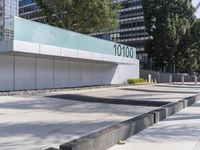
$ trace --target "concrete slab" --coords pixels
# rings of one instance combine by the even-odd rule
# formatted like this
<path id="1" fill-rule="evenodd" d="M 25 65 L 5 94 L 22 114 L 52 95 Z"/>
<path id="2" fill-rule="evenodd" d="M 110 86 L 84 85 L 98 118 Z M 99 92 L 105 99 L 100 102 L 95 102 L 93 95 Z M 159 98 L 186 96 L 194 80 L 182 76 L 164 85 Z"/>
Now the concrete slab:
<path id="1" fill-rule="evenodd" d="M 8 96 L 0 97 L 0 148 L 4 150 L 33 150 L 44 149 L 50 147 L 58 148 L 61 144 L 83 136 L 93 132 L 129 119 L 153 110 L 159 107 L 146 106 L 128 105 L 120 104 L 104 103 L 100 100 L 96 102 L 85 101 L 71 100 L 68 97 L 62 98 L 49 97 L 51 96 L 64 94 L 79 95 L 87 97 L 98 98 L 114 99 L 138 101 L 151 101 L 172 102 L 180 100 L 186 97 L 193 96 L 200 92 L 200 87 L 189 88 L 169 87 L 165 85 L 160 86 L 154 85 L 147 85 L 143 86 L 136 86 L 100 89 L 95 89 L 76 91 L 65 91 L 45 94 L 38 96 Z"/>
<path id="2" fill-rule="evenodd" d="M 159 101 L 174 102 L 182 99 L 186 97 L 192 96 L 198 94 L 200 91 L 200 86 L 186 85 L 185 86 L 179 85 L 172 85 L 172 86 L 168 84 L 159 84 L 155 85 L 147 85 L 133 86 L 123 87 L 109 88 L 97 89 L 85 90 L 69 92 L 60 92 L 54 93 L 51 95 L 62 94 L 77 94 L 79 95 L 92 97 L 103 98 L 122 99 L 146 101 Z"/>
<path id="3" fill-rule="evenodd" d="M 11 97 L 0 97 L 0 148 L 3 150 L 35 150 L 44 149 L 49 147 L 53 147 L 58 148 L 62 144 L 66 142 L 80 137 L 88 134 L 95 131 L 115 124 L 133 117 L 155 109 L 155 107 L 130 106 L 126 105 L 103 104 L 99 103 L 93 103 L 73 101 L 69 100 L 59 99 L 44 97 L 34 97 L 15 96 Z"/>
<path id="4" fill-rule="evenodd" d="M 200 141 L 200 102 L 199 102 L 189 107 L 170 117 L 164 121 L 158 123 L 144 130 L 138 134 L 134 136 L 133 136 L 127 140 L 125 145 L 117 145 L 109 149 L 110 150 L 148 150 L 179 150 L 177 149 L 186 150 L 199 150 L 200 148 L 199 139 Z"/>

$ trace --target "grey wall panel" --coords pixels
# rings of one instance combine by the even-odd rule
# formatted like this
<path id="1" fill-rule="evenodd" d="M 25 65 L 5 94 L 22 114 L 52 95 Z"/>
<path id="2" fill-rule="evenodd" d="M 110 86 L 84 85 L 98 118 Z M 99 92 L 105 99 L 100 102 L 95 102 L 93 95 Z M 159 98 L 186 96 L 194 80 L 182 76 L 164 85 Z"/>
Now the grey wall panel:
<path id="1" fill-rule="evenodd" d="M 31 57 L 23 57 L 15 56 L 15 90 L 31 89 L 35 89 L 36 84 L 35 71 L 35 58 Z"/>
<path id="2" fill-rule="evenodd" d="M 0 90 L 4 91 L 7 90 L 13 90 L 14 84 L 14 67 L 13 56 L 1 55 L 0 56 Z"/>
<path id="3" fill-rule="evenodd" d="M 81 78 L 82 74 L 81 62 L 77 61 L 78 62 L 74 61 L 69 61 L 69 87 L 75 87 L 80 86 L 83 84 L 81 83 L 82 77 Z"/>
<path id="4" fill-rule="evenodd" d="M 139 66 L 135 65 L 127 65 L 119 64 L 117 67 L 116 71 L 113 77 L 112 84 L 120 84 L 128 81 L 126 80 L 129 78 L 139 78 Z"/>
<path id="5" fill-rule="evenodd" d="M 54 88 L 67 87 L 68 87 L 68 72 L 69 74 L 68 68 L 69 64 L 68 61 L 64 60 L 55 60 L 54 58 Z"/>
<path id="6" fill-rule="evenodd" d="M 115 75 L 114 73 L 111 84 L 118 84 L 118 76 L 119 68 L 118 70 L 119 66 L 118 64 L 115 71 Z"/>
<path id="7" fill-rule="evenodd" d="M 128 69 L 127 71 L 126 66 L 122 65 L 119 65 L 119 83 L 121 83 L 125 82 L 125 78 L 126 80 Z"/>
<path id="8" fill-rule="evenodd" d="M 129 66 L 130 68 L 130 78 L 134 78 L 132 77 L 136 76 L 136 72 L 135 74 L 136 70 L 134 69 L 136 69 L 134 65 Z"/>
<path id="9" fill-rule="evenodd" d="M 131 69 L 132 67 L 128 65 L 126 65 L 125 69 L 128 70 L 126 76 L 125 74 L 125 79 L 124 79 L 126 83 L 127 81 L 127 79 L 132 78 L 131 75 L 131 71 L 132 73 Z"/>
<path id="10" fill-rule="evenodd" d="M 83 62 L 82 65 L 82 86 L 88 86 L 93 85 L 93 64 L 91 63 L 87 63 Z"/>
<path id="11" fill-rule="evenodd" d="M 93 80 L 94 78 L 93 82 L 94 80 L 93 84 L 95 85 L 99 85 L 103 84 L 103 64 L 98 63 L 94 63 L 93 66 L 93 70 L 94 74 L 93 72 Z"/>
<path id="12" fill-rule="evenodd" d="M 103 64 L 103 84 L 110 84 L 109 81 L 110 75 L 110 71 L 109 68 L 110 70 L 110 65 L 108 64 Z"/>
<path id="13" fill-rule="evenodd" d="M 131 78 L 131 74 L 132 70 L 131 72 L 131 66 L 127 65 L 126 68 L 128 70 L 126 75 L 126 79 L 125 80 L 127 80 L 129 78 Z"/>
<path id="14" fill-rule="evenodd" d="M 119 84 L 124 82 L 124 81 L 123 78 L 124 80 L 123 76 L 123 72 L 121 72 L 122 67 L 123 66 L 119 65 L 118 64 L 116 72 L 114 76 L 112 84 Z"/>
<path id="15" fill-rule="evenodd" d="M 53 88 L 53 59 L 39 58 L 37 58 L 36 61 L 36 87 L 39 89 L 49 88 Z"/>
<path id="16" fill-rule="evenodd" d="M 111 84 L 114 77 L 115 71 L 116 73 L 117 65 L 113 64 L 104 64 L 103 67 L 103 84 Z"/>
<path id="17" fill-rule="evenodd" d="M 0 91 L 12 90 L 35 89 L 55 88 L 70 87 L 74 87 L 94 85 L 111 84 L 120 84 L 128 80 L 126 78 L 139 78 L 139 66 L 135 65 L 130 65 L 105 63 L 97 62 L 99 63 L 89 62 L 83 62 L 79 60 L 72 60 L 68 61 L 64 59 L 57 58 L 53 60 L 53 57 L 39 58 L 35 58 L 31 56 L 20 56 L 4 55 L 0 55 Z"/>

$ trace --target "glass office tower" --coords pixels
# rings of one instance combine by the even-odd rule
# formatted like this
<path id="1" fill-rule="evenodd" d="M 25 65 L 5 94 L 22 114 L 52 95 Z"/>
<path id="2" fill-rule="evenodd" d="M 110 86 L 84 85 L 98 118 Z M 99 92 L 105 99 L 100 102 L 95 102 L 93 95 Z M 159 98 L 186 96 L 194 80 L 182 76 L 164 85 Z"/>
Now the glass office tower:
<path id="1" fill-rule="evenodd" d="M 19 14 L 19 1 L 17 0 L 0 0 L 0 40 L 5 39 L 12 39 L 13 37 L 13 31 L 12 27 L 13 27 L 12 23 L 13 23 L 11 19 L 9 19 L 15 16 L 18 16 Z"/>

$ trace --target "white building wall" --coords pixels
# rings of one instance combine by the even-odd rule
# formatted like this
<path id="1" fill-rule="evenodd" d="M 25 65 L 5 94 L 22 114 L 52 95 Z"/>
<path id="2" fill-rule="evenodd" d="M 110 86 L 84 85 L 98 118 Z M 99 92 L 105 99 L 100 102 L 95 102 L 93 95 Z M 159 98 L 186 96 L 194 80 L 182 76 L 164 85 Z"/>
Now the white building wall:
<path id="1" fill-rule="evenodd" d="M 39 89 L 48 88 L 52 88 L 54 87 L 53 82 L 54 77 L 53 76 L 53 58 L 51 59 L 40 58 L 36 58 L 36 88 Z"/>
<path id="2" fill-rule="evenodd" d="M 14 63 L 14 57 L 12 56 L 0 55 L 0 90 L 4 90 L 5 91 L 10 90 L 14 90 L 14 65 L 13 67 Z"/>
<path id="3" fill-rule="evenodd" d="M 80 86 L 82 85 L 81 80 L 82 70 L 81 63 L 77 61 L 69 61 L 69 87 L 73 87 Z"/>
<path id="4" fill-rule="evenodd" d="M 68 73 L 69 75 L 69 69 L 68 71 L 69 66 L 69 62 L 66 60 L 62 60 L 54 59 L 54 88 L 58 88 L 65 87 L 69 86 L 68 77 L 69 77 Z"/>
<path id="5" fill-rule="evenodd" d="M 99 63 L 93 63 L 93 85 L 102 85 L 103 83 L 103 64 Z"/>
<path id="6" fill-rule="evenodd" d="M 139 78 L 139 65 L 135 65 L 119 64 L 101 62 L 85 61 L 80 61 L 80 59 L 69 60 L 65 58 L 53 57 L 40 57 L 32 55 L 33 56 L 22 56 L 4 55 L 0 55 L 0 91 L 15 90 L 35 89 L 58 88 L 69 87 L 88 86 L 92 85 L 115 84 L 119 84 L 125 82 L 129 78 Z"/>
<path id="7" fill-rule="evenodd" d="M 93 85 L 94 80 L 93 77 L 93 72 L 94 74 L 93 69 L 93 63 L 84 62 L 83 64 L 82 62 L 82 86 L 88 86 Z"/>
<path id="8" fill-rule="evenodd" d="M 103 67 L 103 84 L 107 85 L 105 84 L 111 84 L 115 73 L 116 73 L 116 70 L 118 65 L 116 64 L 104 64 Z"/>
<path id="9" fill-rule="evenodd" d="M 14 88 L 15 90 L 19 90 L 23 88 L 30 89 L 34 89 L 36 86 L 35 65 L 35 58 L 33 57 L 26 57 L 16 56 L 14 57 L 15 61 L 15 67 L 14 71 L 15 83 Z"/>

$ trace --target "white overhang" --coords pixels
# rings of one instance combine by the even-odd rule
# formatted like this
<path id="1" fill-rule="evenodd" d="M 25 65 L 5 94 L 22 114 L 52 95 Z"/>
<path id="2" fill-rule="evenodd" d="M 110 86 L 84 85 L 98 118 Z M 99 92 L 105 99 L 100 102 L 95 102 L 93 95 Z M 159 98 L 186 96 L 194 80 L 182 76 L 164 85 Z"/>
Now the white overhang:
<path id="1" fill-rule="evenodd" d="M 119 64 L 133 64 L 137 65 L 139 64 L 139 60 L 133 58 L 129 58 L 125 57 L 111 55 L 93 52 L 76 49 L 65 48 L 61 47 L 47 45 L 43 44 L 28 42 L 16 40 L 2 40 L 4 41 L 0 41 L 0 52 L 3 53 L 13 52 L 14 53 L 24 53 L 33 54 L 50 56 L 61 57 L 77 59 L 89 60 L 114 63 Z"/>

